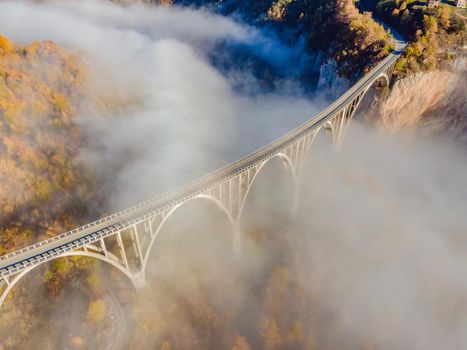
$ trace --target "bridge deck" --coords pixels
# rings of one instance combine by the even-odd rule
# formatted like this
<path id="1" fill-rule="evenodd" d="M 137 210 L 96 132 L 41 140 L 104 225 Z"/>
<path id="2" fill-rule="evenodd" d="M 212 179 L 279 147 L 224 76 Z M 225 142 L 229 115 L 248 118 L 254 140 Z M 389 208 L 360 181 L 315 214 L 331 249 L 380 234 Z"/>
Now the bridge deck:
<path id="1" fill-rule="evenodd" d="M 324 110 L 313 117 L 308 121 L 280 138 L 237 161 L 219 169 L 174 190 L 142 203 L 89 224 L 83 226 L 0 257 L 0 276 L 5 277 L 15 274 L 31 266 L 56 257 L 68 251 L 72 251 L 98 239 L 109 235 L 134 221 L 157 211 L 162 211 L 193 196 L 220 182 L 225 181 L 243 171 L 276 154 L 289 145 L 300 139 L 311 131 L 322 126 L 334 117 L 348 105 L 360 94 L 368 89 L 395 61 L 400 55 L 406 44 L 397 33 L 393 33 L 396 38 L 396 46 L 395 50 L 339 98 Z"/>

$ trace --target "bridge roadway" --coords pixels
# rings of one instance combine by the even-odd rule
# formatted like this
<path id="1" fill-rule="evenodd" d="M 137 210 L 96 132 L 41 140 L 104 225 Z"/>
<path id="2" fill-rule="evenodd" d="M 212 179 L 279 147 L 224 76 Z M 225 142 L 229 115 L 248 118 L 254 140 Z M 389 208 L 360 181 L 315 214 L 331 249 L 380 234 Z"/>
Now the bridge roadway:
<path id="1" fill-rule="evenodd" d="M 287 147 L 311 132 L 322 127 L 358 98 L 360 100 L 374 82 L 391 70 L 406 45 L 401 36 L 393 31 L 396 43 L 395 50 L 390 54 L 332 104 L 303 124 L 282 137 L 235 162 L 225 166 L 189 183 L 155 198 L 83 226 L 0 257 L 0 277 L 5 278 L 17 274 L 31 266 L 57 257 L 65 253 L 76 250 L 100 239 L 111 235 L 117 231 L 152 214 L 156 210 L 164 210 L 195 196 L 223 180 L 234 176 L 277 154 Z"/>

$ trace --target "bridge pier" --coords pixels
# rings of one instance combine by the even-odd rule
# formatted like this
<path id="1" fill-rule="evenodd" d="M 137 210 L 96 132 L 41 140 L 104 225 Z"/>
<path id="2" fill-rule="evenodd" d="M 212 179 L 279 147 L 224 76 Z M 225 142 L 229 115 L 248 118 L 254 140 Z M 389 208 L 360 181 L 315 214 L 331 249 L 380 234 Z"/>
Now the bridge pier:
<path id="1" fill-rule="evenodd" d="M 299 189 L 300 183 L 298 179 L 297 179 L 296 183 L 294 183 L 293 195 L 291 211 L 292 216 L 293 216 L 297 213 L 299 200 Z"/>
<path id="2" fill-rule="evenodd" d="M 233 249 L 234 257 L 238 259 L 241 255 L 241 239 L 240 224 L 239 220 L 236 220 L 233 224 Z"/>
<path id="3" fill-rule="evenodd" d="M 132 279 L 134 285 L 137 290 L 146 286 L 146 278 L 145 273 L 144 271 L 140 271 L 135 274 Z"/>

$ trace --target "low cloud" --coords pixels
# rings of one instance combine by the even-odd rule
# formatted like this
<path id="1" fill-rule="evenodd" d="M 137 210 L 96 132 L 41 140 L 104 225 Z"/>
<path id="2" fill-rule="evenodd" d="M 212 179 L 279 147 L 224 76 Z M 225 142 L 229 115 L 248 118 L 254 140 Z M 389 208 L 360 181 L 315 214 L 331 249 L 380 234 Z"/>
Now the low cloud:
<path id="1" fill-rule="evenodd" d="M 123 7 L 108 2 L 92 1 L 44 2 L 5 2 L 1 4 L 0 31 L 15 40 L 24 43 L 34 40 L 51 40 L 81 53 L 87 58 L 90 69 L 89 89 L 97 95 L 105 94 L 115 100 L 122 99 L 134 102 L 116 116 L 99 120 L 91 119 L 85 112 L 81 117 L 83 124 L 104 146 L 105 152 L 81 152 L 92 166 L 121 158 L 121 172 L 109 176 L 117 181 L 113 201 L 114 210 L 170 189 L 240 157 L 279 136 L 307 119 L 317 111 L 315 104 L 297 94 L 293 80 L 282 79 L 281 90 L 267 93 L 255 93 L 250 89 L 247 94 L 234 89 L 239 78 L 253 83 L 248 86 L 257 86 L 256 79 L 246 67 L 242 72 L 221 71 L 213 66 L 210 57 L 218 48 L 219 43 L 248 46 L 266 60 L 265 53 L 284 48 L 282 56 L 297 55 L 297 49 L 289 48 L 252 28 L 206 11 L 161 6 L 151 7 L 136 4 Z M 270 58 L 272 66 L 277 59 Z"/>
<path id="2" fill-rule="evenodd" d="M 267 348 L 271 341 L 278 348 L 291 348 L 313 344 L 319 349 L 372 347 L 380 349 L 459 349 L 467 347 L 466 330 L 467 283 L 465 279 L 467 220 L 467 159 L 464 149 L 440 139 L 420 139 L 412 134 L 389 136 L 353 123 L 344 144 L 338 151 L 320 138 L 312 148 L 308 162 L 304 169 L 300 191 L 300 210 L 291 222 L 261 214 L 262 208 L 253 205 L 246 214 L 266 220 L 244 228 L 244 254 L 240 267 L 231 261 L 231 229 L 225 221 L 210 228 L 202 212 L 189 208 L 179 213 L 188 215 L 179 228 L 167 229 L 156 249 L 148 277 L 162 284 L 148 282 L 158 290 L 147 288 L 136 297 L 138 311 L 133 317 L 148 332 L 136 338 L 137 347 L 159 346 L 166 338 L 177 339 L 188 349 L 190 338 L 197 344 L 204 341 L 213 348 L 232 348 L 237 335 L 244 336 L 253 348 Z M 115 114 L 95 118 L 83 111 L 80 116 L 82 124 L 100 143 L 99 151 L 93 148 L 82 150 L 81 158 L 116 184 L 116 191 L 111 194 L 112 209 L 119 208 L 170 189 L 237 158 L 278 137 L 314 114 L 321 106 L 302 96 L 293 79 L 282 81 L 272 93 L 258 89 L 258 79 L 248 70 L 227 72 L 215 67 L 210 59 L 220 43 L 257 44 L 260 52 L 271 52 L 262 46 L 261 34 L 249 27 L 204 11 L 137 5 L 122 7 L 109 3 L 94 1 L 47 2 L 2 1 L 0 5 L 0 31 L 20 43 L 49 39 L 83 54 L 90 66 L 89 90 L 96 93 L 123 99 L 128 103 Z M 278 168 L 262 174 L 273 179 L 265 191 L 266 195 L 279 189 L 281 182 Z M 250 82 L 251 90 L 236 90 L 239 79 Z M 280 330 L 271 327 L 275 316 Z M 284 205 L 271 200 L 269 206 Z M 176 321 L 177 329 L 167 321 Z"/>
<path id="3" fill-rule="evenodd" d="M 368 343 L 379 349 L 459 349 L 467 346 L 466 326 L 467 284 L 463 274 L 467 260 L 467 222 L 464 217 L 467 212 L 467 157 L 464 149 L 448 140 L 423 138 L 409 132 L 390 136 L 353 123 L 349 135 L 338 152 L 318 144 L 304 175 L 305 187 L 297 229 L 309 242 L 307 255 L 298 273 L 309 292 L 316 300 L 316 307 L 324 311 L 323 319 L 335 317 L 320 336 L 325 342 L 351 349 Z"/>

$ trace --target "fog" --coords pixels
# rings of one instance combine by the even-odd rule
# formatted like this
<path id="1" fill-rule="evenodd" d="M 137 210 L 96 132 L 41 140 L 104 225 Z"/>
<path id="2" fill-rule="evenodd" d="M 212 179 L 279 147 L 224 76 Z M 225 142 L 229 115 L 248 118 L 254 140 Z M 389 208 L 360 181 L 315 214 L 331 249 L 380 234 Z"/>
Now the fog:
<path id="1" fill-rule="evenodd" d="M 257 78 L 247 70 L 218 71 L 211 63 L 210 56 L 214 55 L 220 43 L 247 47 L 251 55 L 267 59 L 272 66 L 285 62 L 287 57 L 296 57 L 301 48 L 289 48 L 252 28 L 201 10 L 136 5 L 121 7 L 108 2 L 93 1 L 34 2 L 1 2 L 0 31 L 20 43 L 27 43 L 33 40 L 51 40 L 83 54 L 87 59 L 90 71 L 89 88 L 92 94 L 114 100 L 128 101 L 126 107 L 109 117 L 99 121 L 82 112 L 82 123 L 103 145 L 105 152 L 83 151 L 83 156 L 91 165 L 115 162 L 119 155 L 130 153 L 137 156 L 120 160 L 126 163 L 117 175 L 115 199 L 111 200 L 113 211 L 173 188 L 240 157 L 273 140 L 310 117 L 318 110 L 310 100 L 300 96 L 298 88 L 292 79 L 280 79 L 279 86 L 274 92 L 252 94 L 252 86 L 258 86 Z M 248 84 L 247 94 L 235 89 L 239 80 Z M 278 52 L 282 55 L 266 55 Z"/>
<path id="2" fill-rule="evenodd" d="M 326 313 L 337 315 L 335 330 L 342 335 L 333 337 L 344 348 L 367 342 L 379 349 L 459 349 L 467 347 L 467 284 L 464 276 L 464 267 L 467 261 L 467 221 L 464 216 L 467 211 L 467 155 L 464 148 L 450 140 L 418 137 L 415 132 L 405 132 L 390 136 L 354 123 L 344 145 L 336 152 L 328 148 L 317 148 L 303 178 L 320 180 L 307 182 L 304 199 L 301 203 L 299 230 L 308 237 L 310 243 L 308 257 L 300 267 L 299 275 L 305 277 L 304 283 Z"/>
<path id="3" fill-rule="evenodd" d="M 85 322 L 87 302 L 74 293 L 87 294 L 74 285 L 56 301 L 74 315 L 72 323 L 65 319 L 63 309 L 52 303 L 46 312 L 46 326 L 61 334 L 59 340 L 46 343 L 48 348 L 69 348 L 72 336 L 99 340 L 101 348 L 180 349 L 391 349 L 424 350 L 467 348 L 467 283 L 464 272 L 467 260 L 467 153 L 452 140 L 420 137 L 413 131 L 389 135 L 353 121 L 343 145 L 338 150 L 319 134 L 307 159 L 300 179 L 298 212 L 290 214 L 293 182 L 278 160 L 266 166 L 250 194 L 242 222 L 242 250 L 240 258 L 232 254 L 232 227 L 210 203 L 193 202 L 179 210 L 168 222 L 151 254 L 146 287 L 134 292 L 116 271 L 110 273 L 113 286 L 105 277 L 102 289 L 116 289 L 118 296 L 104 297 L 108 302 L 121 300 L 120 317 L 111 305 L 108 312 L 117 319 L 95 328 L 76 329 Z M 122 7 L 107 2 L 91 1 L 42 2 L 4 1 L 0 2 L 0 32 L 20 43 L 50 39 L 84 56 L 89 72 L 88 88 L 96 97 L 124 103 L 103 113 L 92 101 L 80 112 L 80 123 L 100 144 L 81 151 L 81 160 L 113 182 L 109 211 L 152 197 L 238 158 L 271 141 L 309 118 L 328 102 L 305 95 L 294 79 L 296 68 L 274 80 L 273 89 L 262 89 L 262 80 L 230 56 L 232 67 L 220 67 L 213 63 L 227 45 L 239 45 L 276 67 L 298 57 L 303 47 L 290 48 L 257 29 L 201 10 L 137 5 Z M 30 344 L 41 341 L 40 327 L 31 332 Z M 81 347 L 96 348 L 91 342 Z M 67 304 L 67 296 L 77 302 Z"/>

